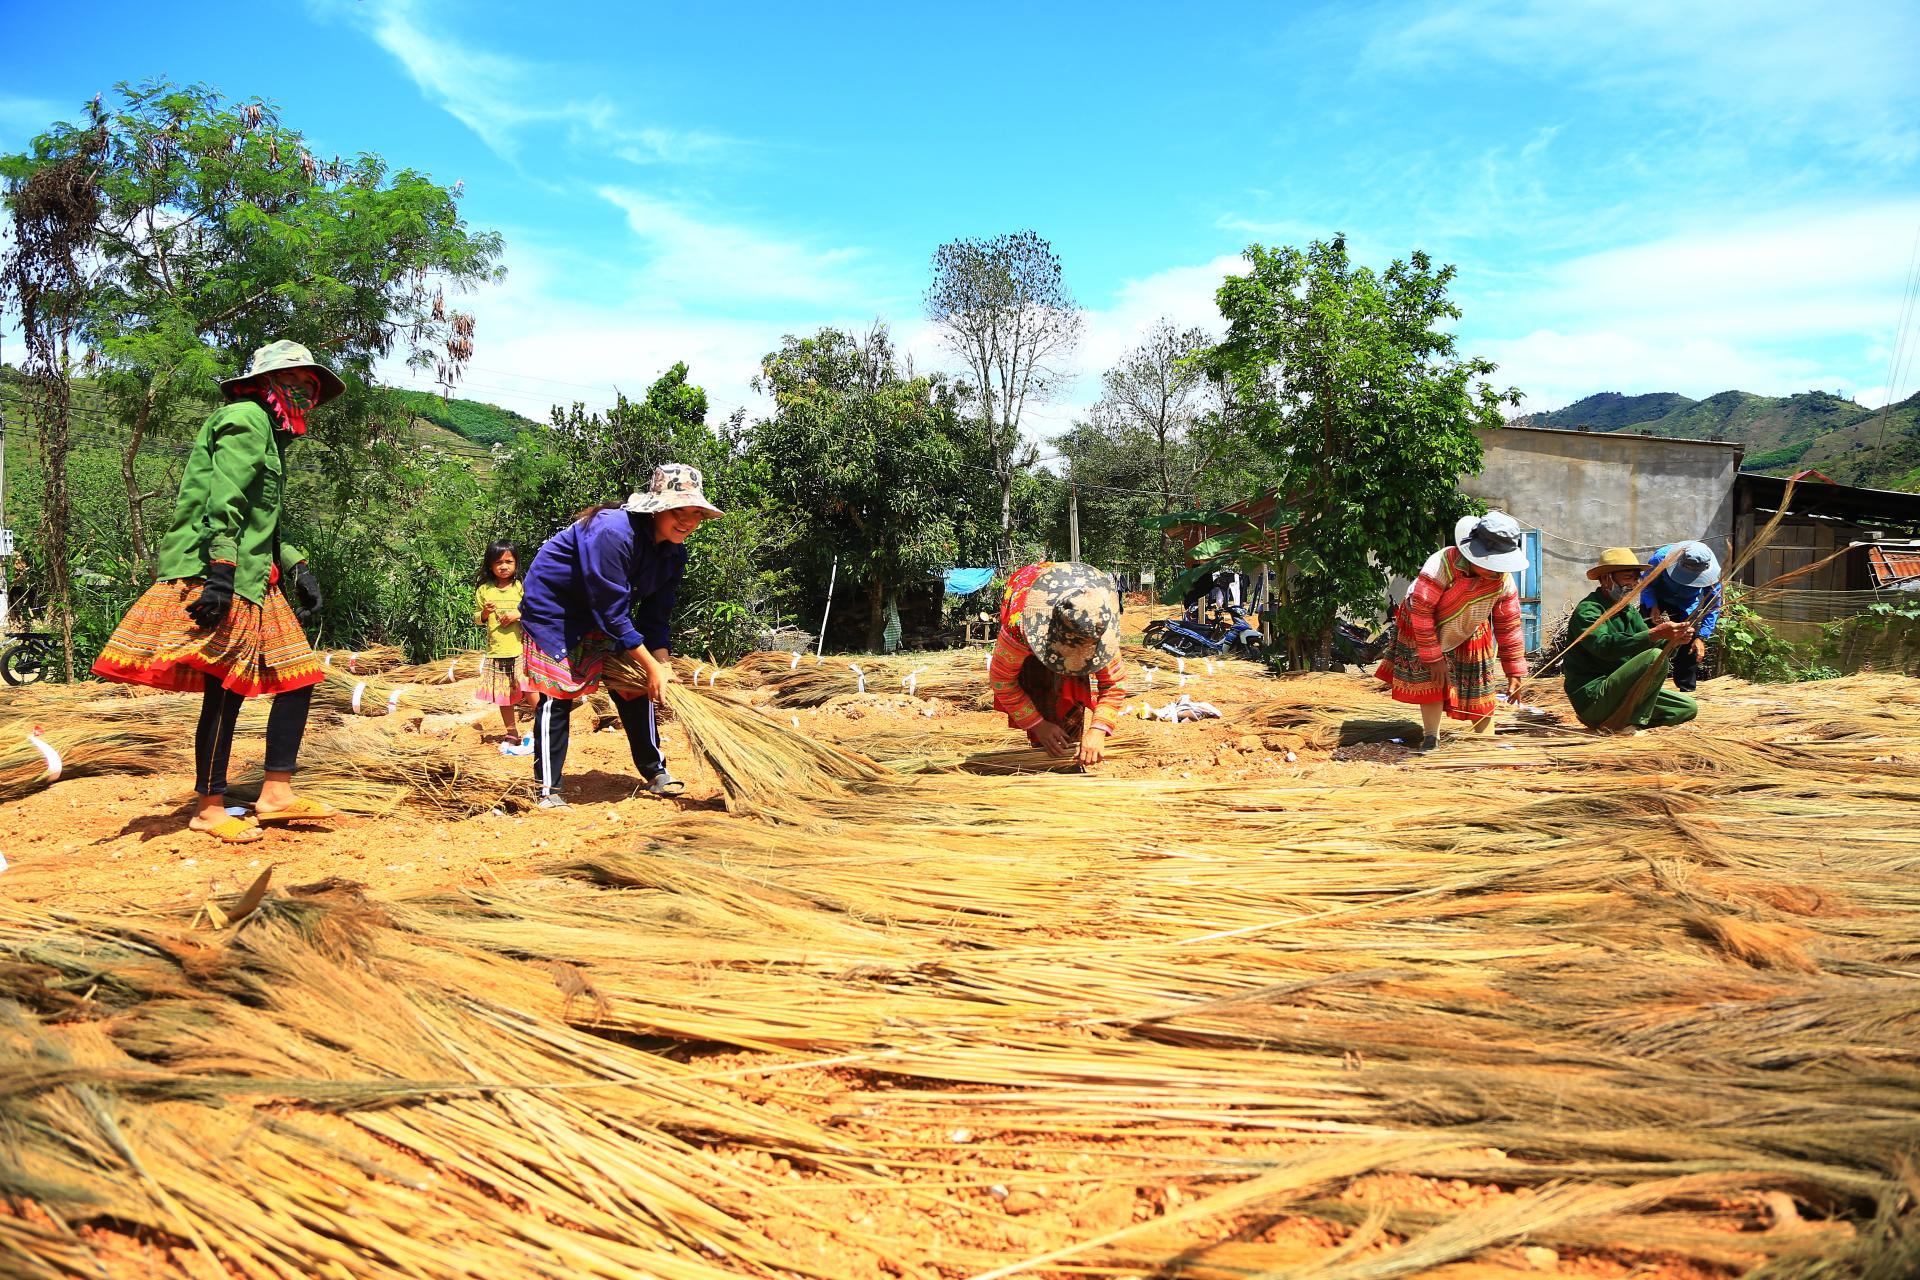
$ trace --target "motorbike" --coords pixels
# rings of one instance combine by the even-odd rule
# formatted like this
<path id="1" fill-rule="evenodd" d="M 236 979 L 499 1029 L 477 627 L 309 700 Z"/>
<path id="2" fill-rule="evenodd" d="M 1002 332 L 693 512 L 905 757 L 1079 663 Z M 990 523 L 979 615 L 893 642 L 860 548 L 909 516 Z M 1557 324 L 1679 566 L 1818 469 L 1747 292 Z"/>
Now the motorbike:
<path id="1" fill-rule="evenodd" d="M 19 632 L 14 635 L 12 643 L 0 651 L 0 679 L 13 686 L 29 685 L 51 676 L 56 668 L 59 654 L 58 637 L 50 632 Z"/>
<path id="2" fill-rule="evenodd" d="M 1181 618 L 1158 620 L 1148 625 L 1144 637 L 1145 644 L 1178 656 L 1201 658 L 1207 657 L 1236 656 L 1257 660 L 1264 655 L 1265 641 L 1259 629 L 1249 622 L 1244 611 L 1238 605 L 1227 608 L 1225 620 L 1210 621 L 1203 620 L 1196 605 Z"/>

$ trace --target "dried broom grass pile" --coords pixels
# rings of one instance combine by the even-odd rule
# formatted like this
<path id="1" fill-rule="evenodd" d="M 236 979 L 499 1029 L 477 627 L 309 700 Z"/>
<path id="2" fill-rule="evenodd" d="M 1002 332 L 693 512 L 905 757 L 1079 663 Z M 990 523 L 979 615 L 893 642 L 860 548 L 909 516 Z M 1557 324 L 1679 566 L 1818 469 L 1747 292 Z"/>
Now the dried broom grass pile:
<path id="1" fill-rule="evenodd" d="M 623 853 L 558 859 L 527 883 L 377 904 L 337 892 L 278 895 L 236 930 L 190 933 L 186 912 L 0 917 L 0 1107 L 12 1137 L 0 1176 L 44 1212 L 0 1216 L 0 1248 L 23 1275 L 73 1275 L 108 1261 L 128 1224 L 178 1273 L 666 1277 L 1089 1274 L 1370 1278 L 1538 1274 L 1540 1248 L 1566 1273 L 1797 1279 L 1911 1276 L 1920 1262 L 1911 1155 L 1919 1147 L 1920 701 L 1910 680 L 1882 677 L 1781 689 L 1712 684 L 1696 725 L 1631 736 L 1504 733 L 1392 771 L 1322 766 L 1284 784 L 1198 784 L 1162 778 L 901 776 L 810 742 L 727 694 L 674 686 L 668 701 L 743 809 L 803 823 L 691 810 Z M 1329 675 L 1288 682 L 1287 723 L 1329 731 L 1384 712 L 1378 689 Z"/>

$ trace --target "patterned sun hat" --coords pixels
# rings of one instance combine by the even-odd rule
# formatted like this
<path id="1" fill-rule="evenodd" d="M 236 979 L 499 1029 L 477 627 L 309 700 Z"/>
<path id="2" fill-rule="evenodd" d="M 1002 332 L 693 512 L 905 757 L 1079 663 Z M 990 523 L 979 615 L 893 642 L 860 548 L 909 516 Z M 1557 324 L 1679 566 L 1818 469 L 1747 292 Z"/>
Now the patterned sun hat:
<path id="1" fill-rule="evenodd" d="M 704 497 L 702 472 L 689 465 L 668 463 L 655 467 L 646 491 L 633 493 L 623 505 L 628 512 L 651 513 L 694 506 L 716 518 L 724 514 Z"/>
<path id="2" fill-rule="evenodd" d="M 1019 626 L 1028 645 L 1046 668 L 1060 674 L 1075 675 L 1098 670 L 1114 660 L 1119 648 L 1120 597 L 1112 577 L 1105 572 L 1083 563 L 1063 562 L 1050 565 L 1033 580 L 1021 610 Z M 1070 666 L 1059 645 L 1092 640 L 1095 648 L 1083 665 Z"/>
<path id="3" fill-rule="evenodd" d="M 254 351 L 246 370 L 239 375 L 218 381 L 222 389 L 231 392 L 243 384 L 275 372 L 297 369 L 309 370 L 318 378 L 321 388 L 314 407 L 325 403 L 345 392 L 344 383 L 335 373 L 315 360 L 307 347 L 291 340 L 278 340 Z"/>

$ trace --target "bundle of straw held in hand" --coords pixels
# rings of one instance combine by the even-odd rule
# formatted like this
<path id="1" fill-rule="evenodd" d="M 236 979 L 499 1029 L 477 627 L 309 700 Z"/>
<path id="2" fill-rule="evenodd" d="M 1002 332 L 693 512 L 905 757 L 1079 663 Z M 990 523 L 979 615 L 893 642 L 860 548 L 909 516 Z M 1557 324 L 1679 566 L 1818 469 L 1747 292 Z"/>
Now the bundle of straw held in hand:
<path id="1" fill-rule="evenodd" d="M 666 704 L 686 731 L 693 747 L 706 759 L 720 777 L 728 809 L 770 813 L 843 791 L 848 785 L 875 782 L 889 773 L 870 760 L 832 745 L 814 741 L 775 722 L 725 694 L 676 682 L 666 687 Z"/>

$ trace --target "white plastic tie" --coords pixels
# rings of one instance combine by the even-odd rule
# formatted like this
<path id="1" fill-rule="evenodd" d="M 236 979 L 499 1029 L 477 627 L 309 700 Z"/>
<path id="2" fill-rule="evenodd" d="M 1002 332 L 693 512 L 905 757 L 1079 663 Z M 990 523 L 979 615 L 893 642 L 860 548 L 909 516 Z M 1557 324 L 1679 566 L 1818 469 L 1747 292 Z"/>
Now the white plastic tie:
<path id="1" fill-rule="evenodd" d="M 1153 685 L 1157 668 L 1149 666 L 1145 670 L 1145 685 L 1149 687 Z"/>
<path id="2" fill-rule="evenodd" d="M 359 651 L 353 651 L 350 655 L 347 664 L 349 671 L 357 674 L 357 668 L 356 663 Z"/>
<path id="3" fill-rule="evenodd" d="M 1214 660 L 1210 657 L 1205 658 L 1205 665 L 1207 673 L 1211 675 L 1215 673 Z"/>
<path id="4" fill-rule="evenodd" d="M 799 664 L 801 655 L 799 651 L 793 651 L 789 669 L 792 670 L 797 668 Z"/>
<path id="5" fill-rule="evenodd" d="M 797 715 L 790 717 L 792 728 L 798 730 L 800 726 Z"/>
<path id="6" fill-rule="evenodd" d="M 52 782 L 60 779 L 63 763 L 60 753 L 41 738 L 41 726 L 34 724 L 30 731 L 29 740 L 43 758 L 48 772 L 48 781 Z"/>
<path id="7" fill-rule="evenodd" d="M 330 668 L 331 665 L 332 653 L 328 652 L 323 655 L 323 668 Z"/>
<path id="8" fill-rule="evenodd" d="M 1184 688 L 1188 677 L 1183 670 L 1178 677 L 1178 687 Z"/>
<path id="9" fill-rule="evenodd" d="M 1179 656 L 1176 658 L 1177 668 L 1180 673 L 1184 674 L 1186 669 L 1184 656 Z"/>
<path id="10" fill-rule="evenodd" d="M 909 696 L 915 696 L 917 692 L 917 679 L 919 674 L 925 670 L 924 666 L 915 669 L 909 673 L 904 682 Z"/>
<path id="11" fill-rule="evenodd" d="M 702 663 L 697 666 L 692 678 L 692 683 L 694 687 L 698 687 L 702 673 L 706 670 L 706 664 Z"/>
<path id="12" fill-rule="evenodd" d="M 450 659 L 447 671 L 447 679 L 449 683 L 455 682 L 456 678 L 455 669 L 456 659 Z"/>
<path id="13" fill-rule="evenodd" d="M 402 693 L 402 688 L 396 687 L 390 693 L 386 707 L 387 714 L 393 714 L 396 709 Z"/>
<path id="14" fill-rule="evenodd" d="M 855 674 L 857 682 L 857 691 L 863 694 L 866 692 L 865 683 L 865 674 L 861 667 L 855 664 L 849 664 L 850 670 Z"/>
<path id="15" fill-rule="evenodd" d="M 353 690 L 351 700 L 351 708 L 354 714 L 359 714 L 362 694 L 366 688 L 366 681 L 359 681 Z"/>

